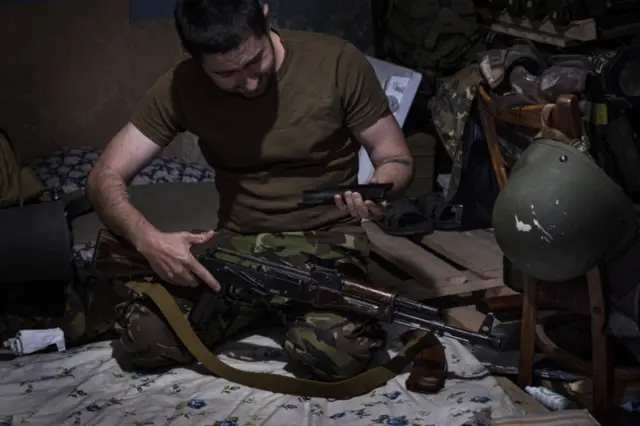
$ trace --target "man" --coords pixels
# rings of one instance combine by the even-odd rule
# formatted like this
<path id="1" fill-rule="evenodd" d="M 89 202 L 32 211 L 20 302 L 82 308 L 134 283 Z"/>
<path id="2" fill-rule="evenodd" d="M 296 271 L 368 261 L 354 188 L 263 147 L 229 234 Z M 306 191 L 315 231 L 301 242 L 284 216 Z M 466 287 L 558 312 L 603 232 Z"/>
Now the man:
<path id="1" fill-rule="evenodd" d="M 203 244 L 223 245 L 248 253 L 269 250 L 287 258 L 289 262 L 302 266 L 314 258 L 325 259 L 347 274 L 364 277 L 368 245 L 360 220 L 381 216 L 384 207 L 364 200 L 356 192 L 337 197 L 333 206 L 298 207 L 303 190 L 357 183 L 358 149 L 365 146 L 376 168 L 373 181 L 393 183 L 391 198 L 400 196 L 412 179 L 412 159 L 401 130 L 389 110 L 387 100 L 368 61 L 354 46 L 337 38 L 313 33 L 273 30 L 268 24 L 268 7 L 257 0 L 178 0 L 174 17 L 180 39 L 191 57 L 163 75 L 144 97 L 130 121 L 110 143 L 90 175 L 88 193 L 100 218 L 111 231 L 130 241 L 149 262 L 188 316 L 206 289 L 219 291 L 221 283 L 192 256 L 191 246 Z M 365 368 L 373 352 L 384 344 L 384 337 L 376 323 L 331 312 L 314 312 L 278 298 L 265 303 L 238 291 L 232 300 L 217 300 L 209 318 L 191 324 L 205 344 L 210 348 L 237 331 L 276 318 L 287 326 L 286 352 L 319 377 L 331 380 L 353 376 Z M 150 162 L 179 132 L 187 130 L 197 135 L 202 153 L 215 172 L 220 201 L 218 229 L 199 233 L 164 233 L 153 227 L 127 200 L 126 186 L 140 169 Z M 117 306 L 121 318 L 117 324 L 124 350 L 138 367 L 156 367 L 192 361 L 150 302 L 134 294 L 130 300 Z"/>

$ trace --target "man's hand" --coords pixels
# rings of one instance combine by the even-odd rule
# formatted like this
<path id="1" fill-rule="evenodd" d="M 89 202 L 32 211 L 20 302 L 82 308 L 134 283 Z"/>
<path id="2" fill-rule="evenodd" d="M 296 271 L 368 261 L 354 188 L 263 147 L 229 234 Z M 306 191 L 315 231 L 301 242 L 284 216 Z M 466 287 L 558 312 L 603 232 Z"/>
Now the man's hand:
<path id="1" fill-rule="evenodd" d="M 139 252 L 148 260 L 151 267 L 161 279 L 171 284 L 189 287 L 194 287 L 203 282 L 215 291 L 220 291 L 220 285 L 210 272 L 194 257 L 190 250 L 192 244 L 202 244 L 213 238 L 213 231 L 196 234 L 188 232 L 168 233 L 154 231 L 141 238 L 136 246 Z"/>
<path id="2" fill-rule="evenodd" d="M 384 214 L 387 204 L 386 202 L 378 203 L 368 200 L 364 200 L 360 194 L 356 192 L 346 191 L 344 197 L 337 194 L 334 198 L 336 206 L 344 212 L 348 212 L 351 216 L 366 219 L 376 220 L 381 218 Z"/>

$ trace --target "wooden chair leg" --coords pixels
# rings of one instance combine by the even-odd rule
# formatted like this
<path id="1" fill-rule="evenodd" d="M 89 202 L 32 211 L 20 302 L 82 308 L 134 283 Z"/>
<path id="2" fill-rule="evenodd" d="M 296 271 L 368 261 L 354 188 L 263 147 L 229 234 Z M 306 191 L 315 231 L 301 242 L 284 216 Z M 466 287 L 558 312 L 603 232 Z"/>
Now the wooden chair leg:
<path id="1" fill-rule="evenodd" d="M 523 273 L 523 303 L 521 323 L 520 348 L 520 353 L 518 379 L 518 385 L 523 388 L 533 383 L 533 366 L 536 344 L 536 333 L 538 302 L 537 280 L 534 278 Z"/>
<path id="2" fill-rule="evenodd" d="M 606 292 L 606 276 L 604 267 L 596 267 L 587 273 L 587 279 L 591 312 L 591 320 L 593 384 L 593 414 L 601 424 L 606 425 L 612 416 L 614 396 L 613 363 L 610 338 L 605 334 L 606 314 L 606 306 L 605 302 Z"/>

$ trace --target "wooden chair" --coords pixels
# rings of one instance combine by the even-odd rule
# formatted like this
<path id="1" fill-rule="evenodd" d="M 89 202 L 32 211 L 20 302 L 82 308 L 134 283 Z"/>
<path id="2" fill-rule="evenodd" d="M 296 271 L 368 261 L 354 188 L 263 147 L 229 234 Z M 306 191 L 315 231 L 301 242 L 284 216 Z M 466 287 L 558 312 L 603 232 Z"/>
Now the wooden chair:
<path id="1" fill-rule="evenodd" d="M 500 148 L 495 122 L 501 121 L 509 124 L 537 130 L 549 128 L 557 132 L 557 136 L 568 141 L 580 138 L 582 134 L 581 115 L 577 97 L 573 95 L 561 95 L 555 104 L 547 105 L 534 105 L 498 110 L 485 88 L 480 86 L 477 105 L 494 172 L 501 189 L 506 183 L 508 178 Z M 590 366 L 565 365 L 569 368 L 576 368 L 582 373 L 591 376 L 593 381 L 593 415 L 604 425 L 610 419 L 613 406 L 613 365 L 610 340 L 604 332 L 606 317 L 606 291 L 605 272 L 604 265 L 592 269 L 586 275 L 590 305 L 590 314 L 592 342 L 592 360 Z M 533 360 L 536 346 L 538 301 L 538 280 L 523 273 L 523 300 L 518 384 L 522 387 L 533 384 Z"/>

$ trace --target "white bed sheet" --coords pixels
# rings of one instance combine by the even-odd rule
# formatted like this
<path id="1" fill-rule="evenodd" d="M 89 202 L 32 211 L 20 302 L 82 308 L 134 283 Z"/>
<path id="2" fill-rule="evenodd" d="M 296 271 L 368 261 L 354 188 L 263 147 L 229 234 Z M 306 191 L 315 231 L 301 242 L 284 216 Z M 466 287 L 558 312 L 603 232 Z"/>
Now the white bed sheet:
<path id="1" fill-rule="evenodd" d="M 462 344 L 455 340 L 443 337 L 448 359 L 450 375 L 443 390 L 434 396 L 406 392 L 404 383 L 408 373 L 400 376 L 370 394 L 344 401 L 297 397 L 266 392 L 245 387 L 186 368 L 176 368 L 162 374 L 142 374 L 123 371 L 113 357 L 113 342 L 101 342 L 59 353 L 39 354 L 0 363 L 0 426 L 29 425 L 208 425 L 223 426 L 294 425 L 298 426 L 353 425 L 422 426 L 483 426 L 489 424 L 481 418 L 521 415 L 522 411 Z M 270 372 L 287 375 L 281 350 L 273 339 L 257 335 L 224 345 L 219 352 L 221 359 L 234 366 L 245 370 Z"/>

